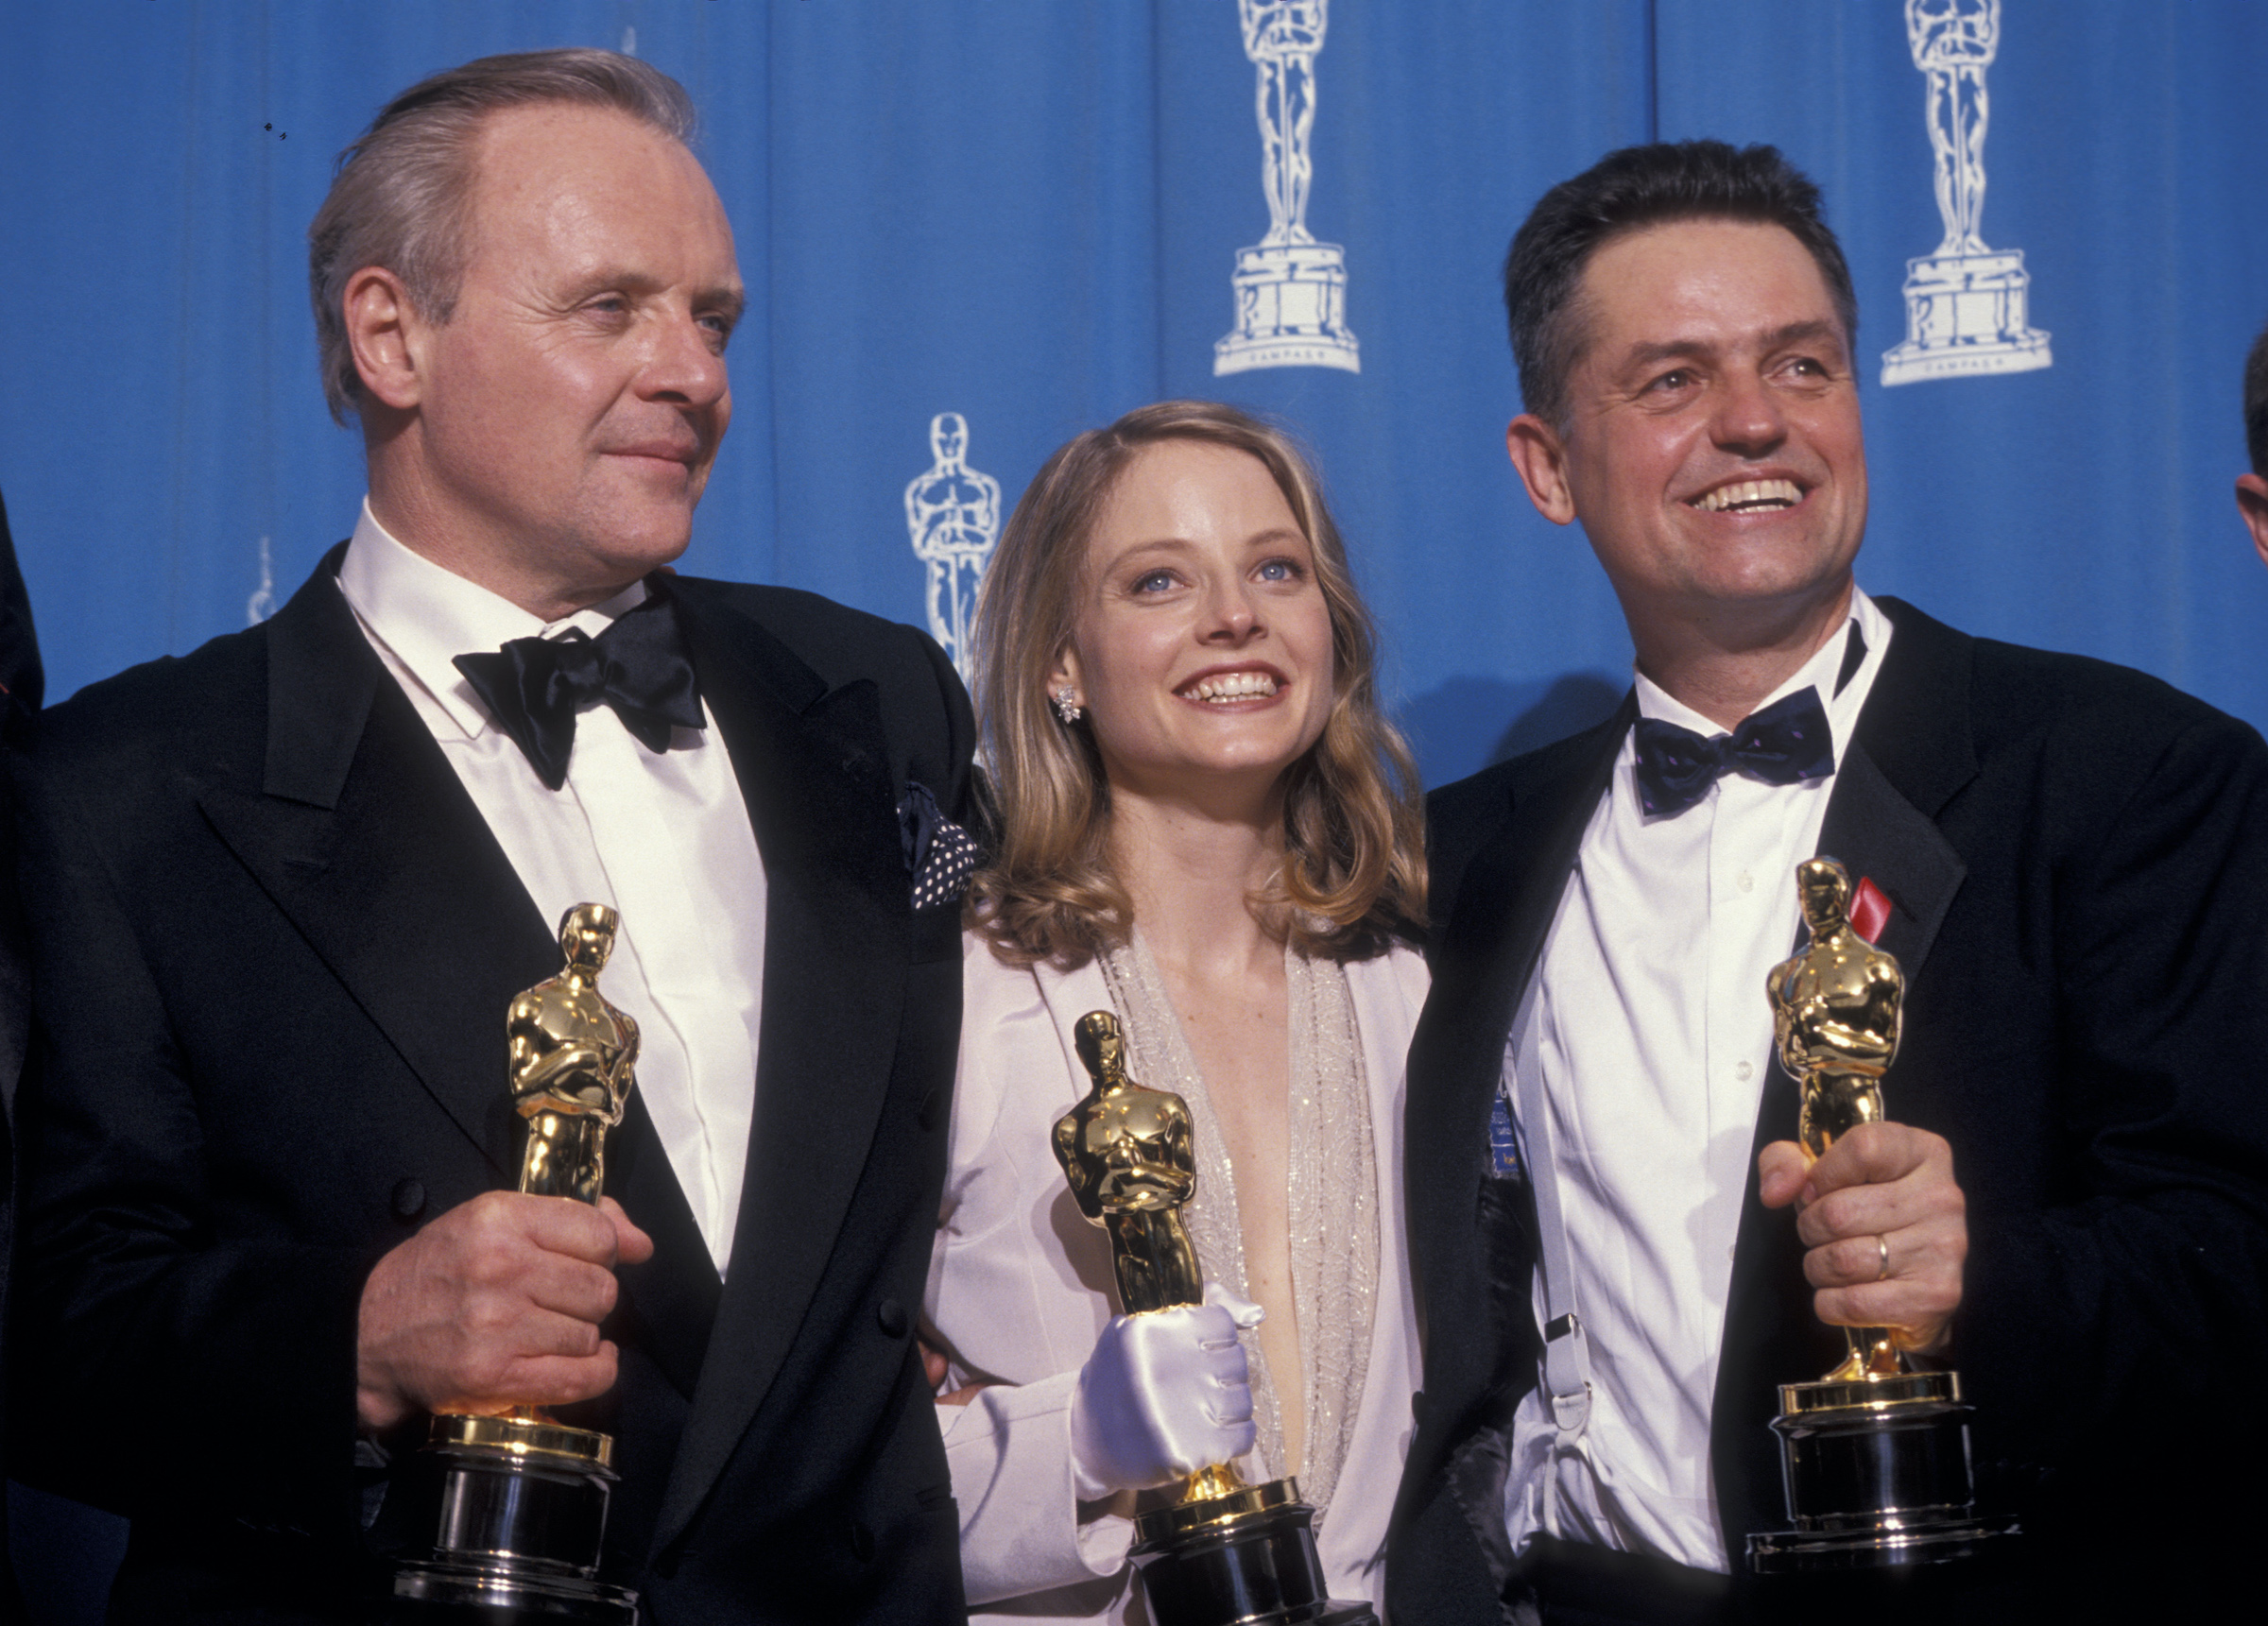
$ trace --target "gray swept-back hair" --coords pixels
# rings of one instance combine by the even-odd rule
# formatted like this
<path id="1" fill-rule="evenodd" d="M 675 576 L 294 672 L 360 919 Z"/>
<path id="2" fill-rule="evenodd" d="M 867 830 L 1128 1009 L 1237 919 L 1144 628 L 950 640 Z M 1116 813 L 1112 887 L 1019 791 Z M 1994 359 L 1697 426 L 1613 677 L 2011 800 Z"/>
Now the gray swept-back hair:
<path id="1" fill-rule="evenodd" d="M 445 324 L 453 315 L 470 248 L 473 142 L 488 115 L 504 109 L 548 102 L 617 109 L 679 143 L 690 145 L 696 120 L 691 99 L 678 81 L 638 60 L 604 49 L 572 48 L 486 57 L 434 75 L 397 95 L 338 157 L 332 187 L 309 228 L 309 276 L 324 395 L 334 419 L 343 423 L 364 396 L 343 321 L 343 297 L 348 281 L 363 267 L 381 265 L 401 278 L 411 303 L 428 320 Z"/>

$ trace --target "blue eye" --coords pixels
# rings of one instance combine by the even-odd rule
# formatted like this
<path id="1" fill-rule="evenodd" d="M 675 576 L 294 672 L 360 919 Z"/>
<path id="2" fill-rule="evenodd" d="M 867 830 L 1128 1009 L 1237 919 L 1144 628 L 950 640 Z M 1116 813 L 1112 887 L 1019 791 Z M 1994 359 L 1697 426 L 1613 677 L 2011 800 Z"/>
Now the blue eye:
<path id="1" fill-rule="evenodd" d="M 1138 578 L 1131 584 L 1131 590 L 1137 593 L 1161 591 L 1171 588 L 1176 580 L 1171 573 L 1162 569 L 1145 573 Z"/>
<path id="2" fill-rule="evenodd" d="M 1299 579 L 1300 573 L 1298 567 L 1290 559 L 1271 559 L 1261 565 L 1257 573 L 1261 579 L 1272 582 L 1288 582 Z"/>

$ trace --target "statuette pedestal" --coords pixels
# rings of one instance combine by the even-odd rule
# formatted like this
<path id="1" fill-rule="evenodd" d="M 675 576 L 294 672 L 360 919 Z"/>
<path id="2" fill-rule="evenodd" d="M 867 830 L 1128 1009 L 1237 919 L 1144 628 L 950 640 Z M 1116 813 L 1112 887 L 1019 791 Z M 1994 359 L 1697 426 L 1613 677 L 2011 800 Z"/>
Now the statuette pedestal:
<path id="1" fill-rule="evenodd" d="M 1883 355 L 1882 385 L 1892 385 L 1931 379 L 2030 370 L 2052 366 L 2050 334 L 2028 327 L 2028 278 L 2021 250 L 1979 254 L 1926 257 L 1911 260 L 1904 287 L 1907 308 L 1907 338 Z"/>
<path id="2" fill-rule="evenodd" d="M 1216 342 L 1216 376 L 1267 367 L 1314 366 L 1360 372 L 1359 344 L 1345 323 L 1346 276 L 1343 248 L 1334 243 L 1262 245 L 1238 250 L 1233 282 L 1237 314 L 1237 331 Z"/>

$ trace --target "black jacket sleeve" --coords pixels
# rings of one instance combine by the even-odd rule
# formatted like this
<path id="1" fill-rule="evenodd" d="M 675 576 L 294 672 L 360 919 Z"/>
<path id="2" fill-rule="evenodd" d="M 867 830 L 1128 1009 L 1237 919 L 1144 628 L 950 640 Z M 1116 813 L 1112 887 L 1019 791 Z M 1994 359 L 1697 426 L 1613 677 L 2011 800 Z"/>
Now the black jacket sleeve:
<path id="1" fill-rule="evenodd" d="M 24 1436 L 19 1471 L 70 1496 L 130 1515 L 151 1502 L 229 1522 L 352 1539 L 360 1520 L 353 1476 L 355 1328 L 360 1292 L 377 1251 L 277 1237 L 216 1212 L 198 1098 L 177 1043 L 152 955 L 221 953 L 223 942 L 151 944 L 129 897 L 165 879 L 104 841 L 105 824 L 51 774 L 19 772 L 21 884 L 35 944 L 35 1090 L 26 1098 L 26 1184 L 13 1335 L 15 1412 Z"/>

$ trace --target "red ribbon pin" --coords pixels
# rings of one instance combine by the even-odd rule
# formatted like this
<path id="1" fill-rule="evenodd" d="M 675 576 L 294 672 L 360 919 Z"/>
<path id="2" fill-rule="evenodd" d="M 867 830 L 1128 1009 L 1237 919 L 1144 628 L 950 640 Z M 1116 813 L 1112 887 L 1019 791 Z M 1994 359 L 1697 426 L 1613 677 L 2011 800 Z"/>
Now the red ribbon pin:
<path id="1" fill-rule="evenodd" d="M 1887 897 L 1867 878 L 1862 878 L 1857 886 L 1849 912 L 1849 921 L 1853 931 L 1870 944 L 1876 943 L 1881 931 L 1888 921 L 1891 906 Z"/>

